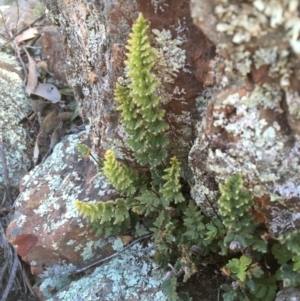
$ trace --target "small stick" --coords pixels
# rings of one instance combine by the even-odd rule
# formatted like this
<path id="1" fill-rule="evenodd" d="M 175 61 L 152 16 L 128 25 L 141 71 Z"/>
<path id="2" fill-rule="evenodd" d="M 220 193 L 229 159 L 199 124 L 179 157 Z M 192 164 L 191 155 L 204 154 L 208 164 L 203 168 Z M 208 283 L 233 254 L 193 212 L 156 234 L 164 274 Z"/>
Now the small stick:
<path id="1" fill-rule="evenodd" d="M 11 204 L 13 203 L 13 200 L 10 189 L 10 182 L 8 174 L 8 172 L 5 155 L 5 151 L 3 141 L 2 133 L 0 133 L 0 157 L 2 162 L 3 172 L 4 177 L 5 185 L 7 196 Z"/>
<path id="2" fill-rule="evenodd" d="M 115 253 L 110 256 L 106 257 L 102 259 L 96 260 L 83 266 L 83 267 L 77 269 L 71 274 L 77 274 L 83 272 L 88 269 L 105 261 L 113 258 L 117 256 L 125 250 L 127 249 L 136 243 L 144 239 L 149 238 L 154 234 L 149 234 L 138 238 L 132 242 L 130 243 L 121 250 Z"/>
<path id="3" fill-rule="evenodd" d="M 23 86 L 26 87 L 26 83 L 28 78 L 28 74 L 27 69 L 24 62 L 21 57 L 20 50 L 20 49 L 16 42 L 14 40 L 14 45 L 16 53 L 21 65 L 22 65 L 22 68 L 24 73 Z"/>
<path id="4" fill-rule="evenodd" d="M 18 264 L 19 262 L 18 257 L 15 250 L 13 248 L 13 253 L 14 257 L 13 264 L 11 270 L 9 274 L 9 279 L 6 286 L 5 290 L 3 293 L 2 297 L 0 301 L 6 301 L 9 293 L 14 282 L 15 281 Z"/>
<path id="5" fill-rule="evenodd" d="M 23 281 L 26 283 L 27 287 L 31 293 L 32 295 L 36 296 L 36 295 L 33 289 L 27 274 L 25 270 L 24 266 L 22 266 L 22 273 Z"/>
<path id="6" fill-rule="evenodd" d="M 15 26 L 15 34 L 17 32 L 19 20 L 20 18 L 19 9 L 19 5 L 18 0 L 15 0 L 17 7 L 17 20 Z"/>

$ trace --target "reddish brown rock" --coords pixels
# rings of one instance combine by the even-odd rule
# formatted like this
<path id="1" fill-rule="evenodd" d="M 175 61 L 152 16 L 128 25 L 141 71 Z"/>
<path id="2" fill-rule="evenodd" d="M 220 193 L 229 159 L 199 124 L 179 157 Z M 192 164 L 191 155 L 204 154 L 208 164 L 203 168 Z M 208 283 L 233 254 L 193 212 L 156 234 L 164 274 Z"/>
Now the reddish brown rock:
<path id="1" fill-rule="evenodd" d="M 54 81 L 60 86 L 67 86 L 65 67 L 66 57 L 63 43 L 63 39 L 61 35 L 55 26 L 47 26 L 42 29 L 41 38 L 42 60 L 45 60 L 47 64 L 48 70 L 52 76 Z"/>
<path id="2" fill-rule="evenodd" d="M 299 14 L 296 7 L 289 6 L 287 2 L 275 1 L 283 13 L 276 21 L 274 11 L 268 2 L 251 2 L 191 0 L 192 15 L 195 23 L 217 47 L 218 57 L 211 63 L 215 81 L 215 86 L 207 91 L 208 99 L 208 106 L 203 112 L 203 120 L 198 123 L 198 136 L 190 152 L 190 165 L 196 180 L 191 192 L 198 205 L 209 214 L 214 214 L 210 204 L 215 204 L 219 196 L 218 184 L 223 182 L 233 174 L 241 173 L 245 184 L 255 197 L 255 208 L 254 217 L 269 228 L 270 233 L 277 235 L 300 227 L 299 205 L 300 201 L 300 164 L 299 157 L 300 151 L 299 126 L 300 122 L 299 107 L 299 53 L 296 41 L 287 26 L 292 15 L 295 22 L 292 30 L 297 30 L 296 24 L 300 22 Z M 252 22 L 253 26 L 247 26 Z"/>
<path id="3" fill-rule="evenodd" d="M 108 200 L 114 192 L 104 179 L 98 175 L 97 168 L 92 161 L 78 158 L 77 143 L 81 141 L 83 133 L 68 136 L 54 148 L 52 155 L 42 164 L 38 166 L 29 174 L 23 178 L 20 188 L 21 192 L 16 204 L 14 217 L 7 230 L 6 234 L 8 239 L 16 248 L 22 259 L 30 264 L 32 273 L 38 275 L 46 268 L 54 264 L 71 263 L 76 266 L 81 265 L 90 259 L 104 257 L 112 253 L 112 248 L 103 238 L 95 236 L 87 226 L 87 221 L 80 217 L 74 206 L 74 201 L 78 199 L 83 200 Z"/>
<path id="4" fill-rule="evenodd" d="M 213 81 L 207 77 L 209 70 L 208 64 L 214 56 L 214 46 L 193 23 L 190 13 L 189 3 L 184 0 L 176 0 L 156 1 L 146 0 L 102 1 L 98 3 L 84 0 L 75 0 L 67 1 L 62 0 L 58 1 L 45 1 L 52 17 L 59 25 L 59 29 L 65 38 L 65 44 L 67 56 L 67 68 L 68 82 L 73 89 L 77 100 L 82 106 L 84 118 L 92 122 L 96 136 L 105 143 L 102 148 L 108 148 L 112 139 L 123 139 L 118 130 L 118 114 L 115 110 L 114 93 L 116 82 L 125 78 L 124 61 L 126 54 L 125 46 L 132 26 L 140 11 L 149 20 L 152 45 L 157 50 L 158 58 L 153 71 L 157 74 L 161 86 L 157 90 L 161 97 L 166 113 L 166 118 L 174 131 L 167 134 L 171 141 L 170 149 L 172 154 L 180 158 L 187 170 L 187 158 L 189 145 L 193 139 L 194 126 L 198 117 L 196 113 L 196 99 L 203 90 L 204 82 L 209 84 Z M 158 41 L 157 33 L 161 38 L 161 45 Z M 157 30 L 155 35 L 151 30 Z"/>

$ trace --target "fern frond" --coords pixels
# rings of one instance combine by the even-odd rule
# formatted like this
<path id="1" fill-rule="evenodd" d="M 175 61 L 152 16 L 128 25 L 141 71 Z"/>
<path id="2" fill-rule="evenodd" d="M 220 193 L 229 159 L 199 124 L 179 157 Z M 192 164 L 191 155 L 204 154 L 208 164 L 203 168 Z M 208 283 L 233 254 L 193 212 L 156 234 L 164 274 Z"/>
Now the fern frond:
<path id="1" fill-rule="evenodd" d="M 129 213 L 127 205 L 124 199 L 117 199 L 116 202 L 116 206 L 115 217 L 114 225 L 119 224 L 124 221 L 124 220 L 129 219 Z"/>
<path id="2" fill-rule="evenodd" d="M 126 64 L 128 68 L 128 74 L 131 82 L 128 87 L 116 86 L 115 95 L 116 102 L 119 102 L 118 110 L 120 110 L 125 127 L 125 132 L 133 137 L 125 141 L 133 151 L 138 163 L 142 165 L 146 165 L 157 166 L 166 158 L 167 154 L 163 149 L 165 148 L 167 141 L 164 136 L 164 132 L 168 129 L 168 125 L 163 119 L 165 114 L 164 110 L 158 107 L 160 100 L 154 93 L 158 84 L 157 80 L 151 70 L 154 64 L 155 55 L 150 43 L 148 35 L 149 25 L 146 19 L 140 14 L 132 29 L 128 43 L 126 47 L 128 51 Z M 151 142 L 154 141 L 154 146 Z"/>
<path id="3" fill-rule="evenodd" d="M 168 201 L 169 203 L 173 201 L 175 202 L 175 204 L 179 203 L 184 201 L 184 197 L 180 191 L 181 187 L 181 185 L 179 181 L 180 175 L 180 164 L 176 157 L 173 157 L 170 162 L 171 166 L 169 168 L 165 169 L 165 173 L 166 173 L 162 178 L 166 181 L 162 188 L 160 189 L 160 193 L 164 199 Z"/>
<path id="4" fill-rule="evenodd" d="M 126 195 L 133 195 L 136 191 L 135 183 L 138 179 L 138 174 L 133 170 L 124 164 L 117 161 L 115 154 L 112 150 L 108 150 L 105 155 L 105 160 L 103 170 L 104 173 L 112 185 L 121 192 Z"/>

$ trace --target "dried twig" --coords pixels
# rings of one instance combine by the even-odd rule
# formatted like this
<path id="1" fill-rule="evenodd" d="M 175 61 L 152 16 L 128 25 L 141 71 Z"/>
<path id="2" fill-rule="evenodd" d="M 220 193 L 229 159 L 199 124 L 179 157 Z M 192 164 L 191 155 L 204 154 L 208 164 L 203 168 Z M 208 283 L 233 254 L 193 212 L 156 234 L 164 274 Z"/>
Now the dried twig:
<path id="1" fill-rule="evenodd" d="M 6 260 L 3 264 L 3 265 L 0 270 L 0 285 L 1 283 L 3 278 L 5 274 L 5 270 L 6 271 L 8 267 L 8 263 Z"/>
<path id="2" fill-rule="evenodd" d="M 15 0 L 17 8 L 17 20 L 15 26 L 15 34 L 17 32 L 19 20 L 20 18 L 19 9 L 19 5 L 18 0 Z"/>
<path id="3" fill-rule="evenodd" d="M 124 251 L 138 242 L 145 239 L 149 238 L 153 236 L 153 234 L 147 234 L 136 239 L 127 245 L 122 249 L 119 251 L 109 256 L 102 259 L 94 260 L 93 262 L 89 263 L 88 263 L 82 267 L 75 270 L 72 274 L 77 274 L 82 272 L 90 268 L 103 262 L 111 259 L 117 256 Z"/>
<path id="4" fill-rule="evenodd" d="M 11 192 L 10 180 L 9 179 L 8 172 L 5 155 L 5 151 L 4 146 L 2 133 L 0 133 L 0 156 L 2 163 L 3 172 L 5 184 L 5 187 L 8 199 L 10 202 L 10 204 L 13 204 L 13 200 Z"/>
<path id="5" fill-rule="evenodd" d="M 28 72 L 24 62 L 21 56 L 20 52 L 20 48 L 14 40 L 14 45 L 17 56 L 22 66 L 22 69 L 24 73 L 24 76 L 23 83 L 25 89 L 26 85 L 28 77 Z"/>
<path id="6" fill-rule="evenodd" d="M 16 274 L 19 262 L 18 257 L 16 251 L 12 248 L 14 258 L 13 260 L 13 264 L 11 268 L 11 270 L 9 274 L 9 278 L 8 282 L 4 291 L 1 299 L 0 300 L 1 301 L 6 301 L 7 298 L 13 284 L 15 280 L 16 276 Z"/>
<path id="7" fill-rule="evenodd" d="M 22 266 L 22 274 L 23 280 L 26 284 L 27 288 L 28 288 L 31 294 L 35 296 L 36 295 L 31 284 L 27 274 L 25 270 L 24 266 Z"/>

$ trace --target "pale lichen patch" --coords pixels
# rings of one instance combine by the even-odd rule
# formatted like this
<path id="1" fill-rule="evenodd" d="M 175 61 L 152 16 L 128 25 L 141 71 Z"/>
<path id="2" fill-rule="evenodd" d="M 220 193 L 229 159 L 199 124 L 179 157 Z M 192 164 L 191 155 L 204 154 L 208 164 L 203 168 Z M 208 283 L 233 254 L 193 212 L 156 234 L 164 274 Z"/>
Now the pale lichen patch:
<path id="1" fill-rule="evenodd" d="M 71 300 L 76 299 L 93 301 L 98 299 L 100 293 L 102 298 L 108 301 L 113 301 L 122 298 L 126 300 L 137 299 L 147 301 L 165 301 L 167 300 L 160 288 L 163 276 L 163 272 L 156 267 L 151 261 L 149 257 L 154 248 L 153 244 L 149 244 L 143 248 L 139 243 L 129 248 L 107 263 L 99 267 L 90 275 L 84 277 L 77 281 L 73 281 L 66 290 L 61 290 L 55 297 L 55 300 Z M 56 278 L 48 278 L 46 284 L 52 287 L 56 285 Z M 48 299 L 50 301 L 54 299 Z"/>
<path id="2" fill-rule="evenodd" d="M 0 117 L 0 131 L 2 132 L 4 145 L 6 149 L 5 154 L 10 181 L 13 187 L 18 187 L 20 181 L 27 171 L 30 163 L 26 149 L 26 133 L 20 122 L 31 110 L 29 99 L 27 98 L 23 89 L 23 84 L 20 71 L 21 69 L 14 56 L 1 52 L 0 55 L 0 100 L 1 104 Z M 3 169 L 1 162 L 0 163 L 0 183 L 4 184 Z"/>

